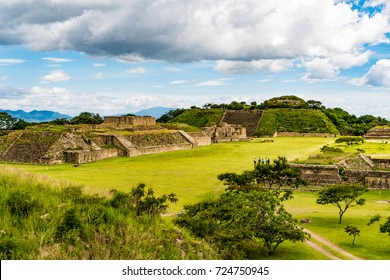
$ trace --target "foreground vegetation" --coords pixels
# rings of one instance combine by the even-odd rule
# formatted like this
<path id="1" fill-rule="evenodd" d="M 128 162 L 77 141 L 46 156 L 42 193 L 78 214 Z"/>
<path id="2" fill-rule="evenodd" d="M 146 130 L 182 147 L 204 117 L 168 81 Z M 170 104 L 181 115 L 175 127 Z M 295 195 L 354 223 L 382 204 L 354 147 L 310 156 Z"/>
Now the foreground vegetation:
<path id="1" fill-rule="evenodd" d="M 111 196 L 107 197 L 94 196 L 83 194 L 80 187 L 70 186 L 61 188 L 57 185 L 39 180 L 29 175 L 2 170 L 0 176 L 0 259 L 213 259 L 217 255 L 205 243 L 194 239 L 184 232 L 161 220 L 159 214 L 167 209 L 167 201 L 174 201 L 174 195 L 157 197 L 150 191 L 146 191 L 143 185 L 139 185 L 129 193 L 115 191 Z"/>
<path id="2" fill-rule="evenodd" d="M 206 200 L 215 200 L 224 192 L 225 186 L 217 178 L 219 174 L 226 172 L 242 172 L 246 170 L 253 170 L 253 157 L 277 159 L 277 155 L 285 155 L 287 159 L 306 158 L 311 154 L 318 153 L 324 145 L 345 145 L 345 151 L 366 145 L 372 154 L 387 152 L 387 143 L 366 143 L 349 145 L 345 143 L 336 144 L 334 138 L 275 138 L 273 142 L 263 142 L 262 138 L 251 142 L 219 144 L 186 151 L 182 151 L 131 158 L 117 158 L 78 166 L 68 165 L 49 166 L 11 165 L 15 167 L 36 173 L 35 177 L 21 172 L 16 176 L 2 172 L 1 179 L 1 214 L 0 228 L 2 252 L 7 252 L 0 258 L 55 259 L 171 259 L 221 258 L 220 252 L 213 246 L 190 236 L 186 229 L 179 230 L 172 224 L 170 215 L 183 209 L 183 205 L 189 205 Z M 284 207 L 295 219 L 310 218 L 312 222 L 304 227 L 328 239 L 339 246 L 364 259 L 390 259 L 390 238 L 379 231 L 379 227 L 385 220 L 368 227 L 367 223 L 376 215 L 381 215 L 385 219 L 389 216 L 390 191 L 371 191 L 362 195 L 366 201 L 366 205 L 348 210 L 340 225 L 335 206 L 315 204 L 319 193 L 294 191 L 294 198 L 283 202 Z M 155 190 L 155 196 L 160 197 L 166 193 L 175 193 L 180 201 L 168 209 L 168 217 L 162 219 L 145 215 L 137 216 L 137 210 L 127 214 L 113 206 L 114 194 L 109 190 L 116 189 L 126 197 L 143 181 Z M 303 243 L 294 243 L 288 240 L 279 245 L 274 255 L 268 256 L 265 250 L 247 243 L 246 257 L 252 259 L 323 259 L 327 258 Z M 12 213 L 13 197 L 32 202 L 23 211 L 30 214 L 20 216 Z M 352 238 L 344 231 L 348 225 L 356 227 L 361 231 L 352 246 Z M 74 222 L 65 235 L 58 234 L 70 224 L 60 221 L 68 221 L 74 218 Z M 80 193 L 77 188 L 67 188 L 71 183 L 84 186 L 85 193 Z M 38 178 L 56 178 L 55 183 L 47 184 L 47 180 Z"/>

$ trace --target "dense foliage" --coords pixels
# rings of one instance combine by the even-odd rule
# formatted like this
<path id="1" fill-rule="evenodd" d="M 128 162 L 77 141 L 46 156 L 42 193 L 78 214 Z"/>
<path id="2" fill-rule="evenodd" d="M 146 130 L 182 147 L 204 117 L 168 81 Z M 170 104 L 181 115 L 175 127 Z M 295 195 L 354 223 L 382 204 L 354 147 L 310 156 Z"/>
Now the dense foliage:
<path id="1" fill-rule="evenodd" d="M 265 191 L 272 191 L 279 192 L 283 189 L 297 187 L 301 185 L 305 185 L 306 183 L 302 178 L 300 169 L 289 165 L 285 157 L 279 157 L 271 163 L 257 163 L 252 170 L 245 171 L 241 174 L 231 173 L 225 173 L 218 175 L 218 179 L 222 181 L 227 187 L 228 192 L 236 190 L 241 191 L 248 191 L 252 190 Z"/>
<path id="2" fill-rule="evenodd" d="M 103 118 L 98 114 L 96 114 L 88 112 L 82 112 L 77 116 L 71 119 L 70 123 L 73 124 L 99 124 L 103 123 Z"/>
<path id="3" fill-rule="evenodd" d="M 155 196 L 152 190 L 146 190 L 144 184 L 139 184 L 128 193 L 116 191 L 110 197 L 103 197 L 84 194 L 80 187 L 72 187 L 58 188 L 24 174 L 12 174 L 0 173 L 0 259 L 177 259 L 188 259 L 215 258 L 216 254 L 207 246 L 203 243 L 195 240 L 184 231 L 180 231 L 162 220 L 159 215 L 167 209 L 169 202 L 175 202 L 176 198 L 174 194 Z"/>
<path id="4" fill-rule="evenodd" d="M 248 192 L 228 192 L 220 196 L 217 200 L 201 202 L 190 206 L 185 206 L 185 210 L 174 222 L 178 225 L 188 229 L 197 236 L 205 239 L 209 242 L 215 244 L 223 258 L 228 259 L 236 259 L 247 258 L 247 253 L 250 248 L 264 248 L 266 254 L 270 255 L 274 254 L 278 246 L 283 242 L 287 240 L 294 242 L 306 240 L 308 236 L 298 224 L 291 214 L 287 212 L 276 196 L 269 192 L 250 191 Z"/>

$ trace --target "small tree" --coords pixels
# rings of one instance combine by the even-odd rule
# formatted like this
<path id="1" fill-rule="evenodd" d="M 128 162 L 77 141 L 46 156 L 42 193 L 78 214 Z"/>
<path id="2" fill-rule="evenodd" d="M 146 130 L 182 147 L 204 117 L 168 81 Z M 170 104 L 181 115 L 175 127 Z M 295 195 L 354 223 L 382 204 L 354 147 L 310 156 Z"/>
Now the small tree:
<path id="1" fill-rule="evenodd" d="M 367 188 L 360 185 L 354 184 L 345 184 L 343 185 L 337 185 L 329 187 L 319 192 L 319 196 L 316 200 L 317 204 L 323 204 L 321 205 L 331 204 L 335 206 L 339 209 L 339 222 L 341 225 L 343 215 L 349 208 L 357 205 L 361 206 L 365 204 L 365 199 L 361 198 L 357 200 L 357 198 L 363 194 L 363 193 L 368 191 Z M 357 204 L 352 204 L 355 202 Z"/>
<path id="2" fill-rule="evenodd" d="M 221 253 L 233 258 L 242 257 L 245 255 L 244 243 L 253 242 L 263 245 L 268 255 L 274 254 L 279 245 L 283 242 L 287 240 L 294 242 L 306 240 L 308 236 L 298 224 L 291 214 L 286 211 L 279 199 L 270 192 L 249 191 L 247 192 L 228 192 L 222 195 L 216 200 L 203 202 L 188 206 L 185 206 L 185 210 L 183 214 L 175 220 L 176 224 L 187 228 L 199 237 L 204 238 L 217 246 Z M 231 253 L 234 249 L 235 255 Z"/>
<path id="3" fill-rule="evenodd" d="M 380 224 L 379 228 L 381 233 L 388 233 L 390 237 L 390 216 L 388 217 L 387 217 L 385 222 L 384 224 Z M 371 218 L 369 223 L 367 224 L 370 225 L 376 222 L 381 220 L 383 218 L 379 215 L 375 215 L 375 216 Z"/>
<path id="4" fill-rule="evenodd" d="M 96 114 L 88 112 L 83 112 L 79 115 L 70 120 L 71 124 L 101 124 L 103 121 L 99 114 Z"/>
<path id="5" fill-rule="evenodd" d="M 286 158 L 280 156 L 269 164 L 257 164 L 253 171 L 245 171 L 241 174 L 231 173 L 225 173 L 218 175 L 218 179 L 224 182 L 229 192 L 235 190 L 242 191 L 256 190 L 279 191 L 283 186 L 296 187 L 307 183 L 302 178 L 300 169 L 289 165 Z"/>
<path id="6" fill-rule="evenodd" d="M 360 231 L 356 226 L 352 226 L 348 225 L 345 228 L 345 232 L 349 234 L 349 235 L 353 235 L 353 239 L 352 244 L 353 246 L 355 242 L 355 239 L 357 235 L 360 236 Z"/>
<path id="7" fill-rule="evenodd" d="M 291 188 L 297 187 L 301 185 L 305 185 L 306 181 L 302 179 L 300 169 L 291 166 L 287 163 L 287 159 L 280 156 L 271 163 L 257 164 L 253 170 L 245 171 L 241 174 L 231 173 L 225 173 L 218 175 L 218 179 L 224 182 L 227 187 L 226 191 L 240 191 L 247 192 L 252 190 L 263 191 L 270 191 L 282 200 L 286 200 L 292 197 L 292 193 Z M 291 189 L 284 188 L 286 187 Z"/>

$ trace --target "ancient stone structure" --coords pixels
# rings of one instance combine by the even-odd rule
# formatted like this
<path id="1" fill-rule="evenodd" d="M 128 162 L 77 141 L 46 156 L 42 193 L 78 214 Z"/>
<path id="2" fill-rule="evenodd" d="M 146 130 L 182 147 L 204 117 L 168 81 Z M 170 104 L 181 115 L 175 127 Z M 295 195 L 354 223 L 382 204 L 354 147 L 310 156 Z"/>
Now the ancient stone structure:
<path id="1" fill-rule="evenodd" d="M 225 142 L 242 141 L 247 139 L 246 128 L 239 125 L 235 125 L 224 123 L 223 122 L 220 126 L 214 125 L 211 127 L 207 128 L 205 132 L 206 134 L 207 135 L 211 137 L 211 143 Z"/>
<path id="2" fill-rule="evenodd" d="M 232 125 L 238 125 L 246 128 L 246 134 L 249 138 L 250 137 L 254 136 L 260 123 L 263 111 L 261 110 L 254 110 L 250 111 L 238 110 L 240 111 L 234 110 L 226 110 L 223 117 L 221 121 L 221 126 L 224 122 L 225 123 Z"/>
<path id="3" fill-rule="evenodd" d="M 104 123 L 102 124 L 109 125 L 119 125 L 140 126 L 155 126 L 156 124 L 156 120 L 154 117 L 148 116 L 140 117 L 142 116 L 105 116 L 104 119 Z"/>
<path id="4" fill-rule="evenodd" d="M 78 164 L 91 162 L 98 161 L 104 159 L 118 156 L 118 150 L 114 148 L 109 149 L 87 150 L 67 150 L 63 152 L 64 160 L 64 162 Z"/>
<path id="5" fill-rule="evenodd" d="M 339 167 L 336 165 L 324 165 L 302 164 L 292 164 L 292 166 L 300 168 L 302 173 L 302 178 L 306 180 L 311 184 L 318 184 L 322 185 L 333 184 L 337 184 L 342 183 L 342 179 L 339 174 Z"/>
<path id="6" fill-rule="evenodd" d="M 211 137 L 209 136 L 204 132 L 187 132 L 187 134 L 191 136 L 198 145 L 198 146 L 202 146 L 211 145 Z"/>
<path id="7" fill-rule="evenodd" d="M 367 157 L 368 159 L 360 156 L 355 160 L 343 161 L 336 165 L 323 165 L 301 164 L 293 164 L 291 165 L 301 169 L 302 174 L 302 178 L 308 181 L 311 186 L 320 186 L 337 184 L 348 183 L 358 183 L 373 189 L 390 189 L 390 171 L 377 171 L 376 168 L 389 169 L 390 167 L 390 159 L 384 159 L 378 160 Z M 371 166 L 371 160 L 374 165 L 375 166 Z"/>
<path id="8" fill-rule="evenodd" d="M 390 127 L 377 127 L 370 129 L 364 136 L 364 138 L 369 139 L 390 139 Z"/>

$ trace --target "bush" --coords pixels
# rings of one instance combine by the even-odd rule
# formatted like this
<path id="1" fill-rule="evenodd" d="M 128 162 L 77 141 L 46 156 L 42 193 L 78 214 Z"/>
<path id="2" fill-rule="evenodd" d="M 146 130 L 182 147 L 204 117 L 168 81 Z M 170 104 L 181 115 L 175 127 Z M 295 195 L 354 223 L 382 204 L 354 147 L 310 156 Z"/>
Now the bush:
<path id="1" fill-rule="evenodd" d="M 326 145 L 324 146 L 320 149 L 322 151 L 320 152 L 327 153 L 343 153 L 343 150 L 339 148 L 335 147 L 330 147 Z"/>
<path id="2" fill-rule="evenodd" d="M 9 193 L 7 198 L 6 200 L 6 204 L 9 208 L 11 214 L 19 216 L 28 216 L 34 208 L 38 206 L 38 203 L 32 198 L 30 194 L 25 191 L 17 190 Z"/>
<path id="3" fill-rule="evenodd" d="M 364 139 L 362 137 L 358 136 L 344 136 L 346 137 L 341 137 L 336 139 L 335 143 L 347 143 L 348 145 L 353 144 L 355 144 L 364 143 Z"/>

